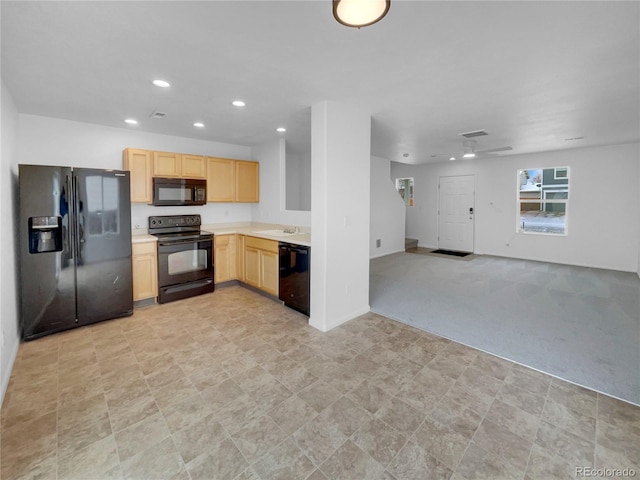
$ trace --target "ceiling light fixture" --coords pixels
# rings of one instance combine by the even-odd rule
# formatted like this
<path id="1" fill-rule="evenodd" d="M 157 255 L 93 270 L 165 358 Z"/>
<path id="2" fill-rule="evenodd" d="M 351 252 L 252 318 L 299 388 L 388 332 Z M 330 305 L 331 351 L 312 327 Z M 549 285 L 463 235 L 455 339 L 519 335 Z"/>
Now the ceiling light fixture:
<path id="1" fill-rule="evenodd" d="M 203 123 L 199 122 L 196 122 L 192 124 L 194 125 L 192 126 L 200 128 L 204 128 L 205 125 Z"/>
<path id="2" fill-rule="evenodd" d="M 277 129 L 276 127 L 276 131 L 280 133 L 282 133 L 286 132 L 286 128 L 282 127 L 278 127 Z"/>
<path id="3" fill-rule="evenodd" d="M 158 79 L 152 81 L 153 85 L 158 86 L 156 87 L 166 88 L 170 87 L 170 83 L 166 81 Z"/>
<path id="4" fill-rule="evenodd" d="M 456 158 L 454 157 L 450 157 L 449 160 L 452 161 L 456 160 Z"/>
<path id="5" fill-rule="evenodd" d="M 245 102 L 241 100 L 234 100 L 232 103 L 233 106 L 239 107 L 243 107 L 245 106 Z"/>
<path id="6" fill-rule="evenodd" d="M 476 156 L 475 153 L 471 152 L 467 153 L 466 153 L 462 156 L 465 158 L 474 158 Z"/>
<path id="7" fill-rule="evenodd" d="M 134 119 L 128 118 L 129 119 L 125 119 L 125 123 L 133 125 L 137 125 L 138 123 L 138 121 Z"/>
<path id="8" fill-rule="evenodd" d="M 338 22 L 345 26 L 358 28 L 371 25 L 381 20 L 387 13 L 390 7 L 390 0 L 333 0 L 333 15 Z"/>

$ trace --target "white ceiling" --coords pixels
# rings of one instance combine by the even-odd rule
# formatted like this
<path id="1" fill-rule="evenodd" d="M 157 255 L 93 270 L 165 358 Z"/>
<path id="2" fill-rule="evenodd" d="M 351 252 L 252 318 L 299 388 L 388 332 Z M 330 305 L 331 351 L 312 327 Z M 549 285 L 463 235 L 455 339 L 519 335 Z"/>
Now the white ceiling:
<path id="1" fill-rule="evenodd" d="M 462 132 L 485 129 L 490 135 L 478 139 L 477 150 L 510 146 L 514 149 L 501 155 L 640 141 L 640 3 L 603 1 L 485 2 L 392 0 L 390 13 L 378 24 L 358 30 L 342 26 L 332 18 L 331 1 L 204 1 L 50 2 L 2 0 L 2 77 L 20 112 L 145 131 L 252 146 L 276 137 L 275 127 L 286 126 L 288 147 L 297 152 L 310 149 L 310 106 L 324 99 L 362 106 L 372 114 L 372 154 L 405 163 L 444 161 L 449 157 L 431 155 L 462 152 Z M 150 82 L 157 77 L 170 81 L 171 89 L 159 89 Z M 122 121 L 127 117 L 139 119 L 139 126 L 128 127 Z M 240 98 L 248 104 L 242 109 L 231 106 L 231 101 Z M 149 118 L 154 110 L 168 113 L 164 119 Z M 207 126 L 200 130 L 191 125 L 198 120 Z"/>

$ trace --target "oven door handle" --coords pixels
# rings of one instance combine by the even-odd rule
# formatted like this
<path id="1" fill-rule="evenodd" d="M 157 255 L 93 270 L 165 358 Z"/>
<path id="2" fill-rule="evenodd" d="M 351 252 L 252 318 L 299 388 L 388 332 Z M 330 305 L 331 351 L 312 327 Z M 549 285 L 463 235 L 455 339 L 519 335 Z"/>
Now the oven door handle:
<path id="1" fill-rule="evenodd" d="M 209 242 L 211 245 L 211 240 L 206 239 L 208 240 L 187 240 L 183 241 L 165 242 L 160 241 L 158 242 L 158 246 L 163 247 L 161 246 L 167 247 L 183 245 L 191 245 L 195 244 L 199 245 L 203 243 Z M 204 244 L 204 248 L 208 247 Z"/>

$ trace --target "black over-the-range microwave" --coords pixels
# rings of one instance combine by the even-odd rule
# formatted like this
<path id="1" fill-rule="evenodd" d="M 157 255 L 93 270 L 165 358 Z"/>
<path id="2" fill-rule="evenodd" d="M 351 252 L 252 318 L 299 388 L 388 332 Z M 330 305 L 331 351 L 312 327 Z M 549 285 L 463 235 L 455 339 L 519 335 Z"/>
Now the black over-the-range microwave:
<path id="1" fill-rule="evenodd" d="M 205 205 L 207 196 L 206 193 L 206 180 L 199 179 L 167 178 L 153 177 L 153 200 L 152 205 L 159 206 L 182 206 Z"/>

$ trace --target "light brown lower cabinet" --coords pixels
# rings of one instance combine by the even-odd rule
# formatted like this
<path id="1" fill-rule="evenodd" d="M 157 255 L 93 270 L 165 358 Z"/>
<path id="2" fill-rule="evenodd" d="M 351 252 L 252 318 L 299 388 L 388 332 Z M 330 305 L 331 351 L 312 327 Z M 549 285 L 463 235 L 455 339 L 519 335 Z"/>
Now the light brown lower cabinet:
<path id="1" fill-rule="evenodd" d="M 133 300 L 136 301 L 157 297 L 157 241 L 148 241 L 150 242 L 132 243 L 132 269 L 133 291 Z"/>
<path id="2" fill-rule="evenodd" d="M 214 235 L 214 277 L 215 283 L 219 283 L 236 279 L 237 277 L 237 254 L 236 252 L 237 242 L 235 233 L 227 235 Z"/>
<path id="3" fill-rule="evenodd" d="M 244 255 L 244 282 L 274 296 L 278 296 L 279 288 L 279 271 L 278 264 L 279 260 L 278 251 L 278 242 L 249 236 L 245 236 Z"/>
<path id="4" fill-rule="evenodd" d="M 279 258 L 278 253 L 261 251 L 260 266 L 260 274 L 261 284 L 260 288 L 266 292 L 275 296 L 279 296 L 279 266 L 278 268 Z"/>
<path id="5" fill-rule="evenodd" d="M 245 262 L 244 258 L 245 244 L 245 236 L 240 234 L 236 236 L 236 267 L 237 279 L 242 282 L 246 281 L 245 280 Z"/>
<path id="6" fill-rule="evenodd" d="M 256 248 L 245 246 L 244 254 L 245 272 L 244 282 L 257 288 L 261 288 L 260 273 L 260 257 L 261 251 Z"/>

